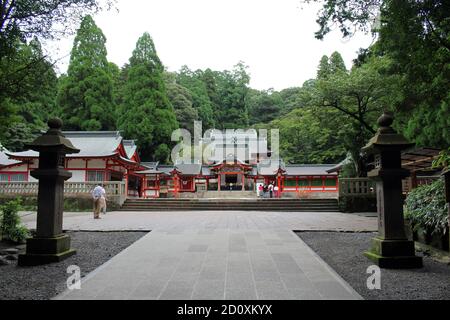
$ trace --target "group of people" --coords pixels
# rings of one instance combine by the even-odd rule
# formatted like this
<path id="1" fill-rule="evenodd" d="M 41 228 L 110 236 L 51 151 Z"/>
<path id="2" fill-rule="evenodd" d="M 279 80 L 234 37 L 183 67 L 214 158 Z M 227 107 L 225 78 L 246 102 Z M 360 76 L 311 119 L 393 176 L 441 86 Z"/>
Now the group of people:
<path id="1" fill-rule="evenodd" d="M 258 196 L 264 198 L 269 198 L 278 197 L 279 195 L 279 188 L 276 184 L 272 183 L 268 183 L 270 184 L 260 184 L 258 187 Z"/>
<path id="2" fill-rule="evenodd" d="M 93 200 L 94 208 L 94 219 L 101 219 L 100 217 L 100 213 L 103 212 L 103 214 L 106 214 L 106 192 L 103 186 L 104 185 L 97 185 L 91 192 Z"/>

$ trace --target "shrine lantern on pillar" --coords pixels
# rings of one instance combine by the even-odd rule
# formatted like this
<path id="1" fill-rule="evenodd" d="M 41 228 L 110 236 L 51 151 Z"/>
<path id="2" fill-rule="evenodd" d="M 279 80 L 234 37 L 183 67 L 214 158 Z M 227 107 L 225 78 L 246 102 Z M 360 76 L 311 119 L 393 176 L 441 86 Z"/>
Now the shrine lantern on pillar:
<path id="1" fill-rule="evenodd" d="M 49 130 L 44 134 L 35 139 L 31 144 L 27 145 L 30 149 L 39 152 L 39 168 L 31 172 L 31 176 L 39 180 L 37 222 L 35 237 L 27 240 L 26 253 L 19 256 L 19 265 L 25 266 L 38 265 L 61 261 L 75 254 L 75 250 L 70 248 L 70 237 L 63 232 L 64 182 L 72 176 L 71 172 L 65 170 L 65 154 L 79 153 L 81 151 L 74 147 L 70 141 L 62 134 L 61 129 L 63 124 L 61 120 L 57 118 L 48 121 Z"/>
<path id="2" fill-rule="evenodd" d="M 401 163 L 401 151 L 412 147 L 414 144 L 407 141 L 403 135 L 397 133 L 391 126 L 393 122 L 393 118 L 392 114 L 385 112 L 378 120 L 379 129 L 375 135 L 362 150 L 366 154 L 373 159 L 373 167 L 368 173 L 368 177 L 376 181 L 377 208 L 378 214 L 378 236 L 372 240 L 372 248 L 364 254 L 383 268 L 415 268 L 422 267 L 422 258 L 415 255 L 414 241 L 408 240 L 405 231 L 403 207 L 402 180 L 410 175 L 409 170 L 403 169 Z"/>

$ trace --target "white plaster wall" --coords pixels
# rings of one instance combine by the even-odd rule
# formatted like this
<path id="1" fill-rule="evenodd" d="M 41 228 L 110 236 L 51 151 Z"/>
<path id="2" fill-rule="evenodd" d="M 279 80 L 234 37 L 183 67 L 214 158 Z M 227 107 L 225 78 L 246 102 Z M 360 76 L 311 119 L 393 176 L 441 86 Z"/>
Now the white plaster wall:
<path id="1" fill-rule="evenodd" d="M 67 167 L 70 168 L 85 168 L 86 165 L 84 160 L 80 159 L 69 159 L 68 162 Z"/>
<path id="2" fill-rule="evenodd" d="M 74 171 L 69 171 L 72 172 L 72 177 L 67 181 L 74 182 L 85 182 L 85 170 L 78 170 Z"/>
<path id="3" fill-rule="evenodd" d="M 88 161 L 88 168 L 102 169 L 106 168 L 106 162 L 105 160 L 93 159 Z"/>

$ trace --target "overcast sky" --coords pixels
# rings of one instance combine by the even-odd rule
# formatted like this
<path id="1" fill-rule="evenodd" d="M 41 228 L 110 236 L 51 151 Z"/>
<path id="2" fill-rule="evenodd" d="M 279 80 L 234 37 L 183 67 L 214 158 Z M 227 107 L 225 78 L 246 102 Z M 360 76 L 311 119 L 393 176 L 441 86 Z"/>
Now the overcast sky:
<path id="1" fill-rule="evenodd" d="M 315 39 L 314 34 L 318 27 L 315 21 L 320 4 L 302 4 L 302 0 L 117 0 L 117 10 L 100 13 L 94 17 L 97 24 L 103 31 L 107 39 L 108 59 L 121 66 L 128 61 L 138 39 L 146 30 L 153 38 L 159 56 L 168 71 L 177 71 L 183 64 L 192 69 L 207 69 L 220 70 L 231 69 L 240 59 L 248 65 L 251 76 L 251 87 L 258 89 L 266 89 L 273 88 L 277 90 L 295 86 L 301 86 L 304 81 L 315 77 L 317 66 L 322 55 L 338 51 L 342 54 L 348 68 L 360 47 L 368 47 L 372 41 L 372 37 L 361 33 L 348 40 L 342 40 L 339 31 L 334 31 L 322 41 Z M 66 72 L 68 59 L 73 42 L 73 37 L 54 43 L 53 59 L 65 57 L 58 65 L 60 72 Z"/>

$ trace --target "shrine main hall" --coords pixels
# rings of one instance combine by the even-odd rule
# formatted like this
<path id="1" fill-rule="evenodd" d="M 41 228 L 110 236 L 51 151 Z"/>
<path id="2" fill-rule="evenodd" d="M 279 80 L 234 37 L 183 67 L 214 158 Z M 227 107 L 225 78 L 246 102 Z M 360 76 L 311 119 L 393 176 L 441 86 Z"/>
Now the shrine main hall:
<path id="1" fill-rule="evenodd" d="M 163 198 L 180 197 L 185 198 L 238 196 L 238 192 L 243 195 L 256 197 L 259 184 L 272 184 L 278 187 L 277 197 L 338 198 L 338 175 L 335 164 L 287 164 L 280 158 L 275 159 L 273 152 L 267 146 L 267 138 L 258 136 L 257 130 L 249 130 L 244 133 L 212 134 L 202 139 L 202 143 L 209 146 L 209 155 L 201 161 L 174 160 L 171 165 L 157 162 L 144 162 L 140 160 L 138 149 L 133 140 L 125 140 L 118 131 L 110 132 L 63 132 L 66 136 L 81 153 L 73 155 L 68 155 L 65 160 L 65 169 L 73 173 L 69 183 L 77 183 L 77 189 L 82 184 L 91 185 L 97 183 L 111 184 L 123 183 L 126 196 L 132 198 Z M 8 184 L 18 184 L 22 188 L 22 183 L 36 183 L 30 173 L 38 166 L 38 154 L 33 151 L 13 152 L 3 149 L 0 153 L 0 182 Z"/>
<path id="2" fill-rule="evenodd" d="M 178 160 L 172 165 L 167 165 L 156 162 L 142 162 L 147 169 L 139 172 L 143 177 L 142 197 L 147 198 L 172 197 L 174 195 L 182 197 L 215 197 L 229 193 L 244 192 L 249 195 L 253 194 L 256 196 L 258 186 L 272 184 L 278 187 L 278 197 L 323 197 L 338 198 L 338 175 L 335 164 L 287 164 L 280 158 L 275 159 L 274 154 L 267 148 L 267 138 L 258 137 L 256 130 L 250 130 L 244 133 L 220 133 L 216 135 L 214 133 L 203 139 L 203 143 L 209 146 L 210 152 L 206 157 L 206 161 L 190 161 Z"/>

